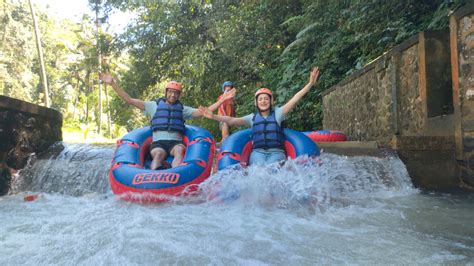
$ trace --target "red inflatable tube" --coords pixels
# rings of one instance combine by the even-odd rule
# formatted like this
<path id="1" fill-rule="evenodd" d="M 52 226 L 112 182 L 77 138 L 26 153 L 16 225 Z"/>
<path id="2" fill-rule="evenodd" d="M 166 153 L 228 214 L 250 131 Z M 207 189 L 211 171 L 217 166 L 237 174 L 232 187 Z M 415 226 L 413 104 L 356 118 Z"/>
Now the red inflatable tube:
<path id="1" fill-rule="evenodd" d="M 312 131 L 302 132 L 308 137 L 315 142 L 334 142 L 347 141 L 347 137 L 343 132 L 334 130 L 320 130 L 316 131 Z"/>

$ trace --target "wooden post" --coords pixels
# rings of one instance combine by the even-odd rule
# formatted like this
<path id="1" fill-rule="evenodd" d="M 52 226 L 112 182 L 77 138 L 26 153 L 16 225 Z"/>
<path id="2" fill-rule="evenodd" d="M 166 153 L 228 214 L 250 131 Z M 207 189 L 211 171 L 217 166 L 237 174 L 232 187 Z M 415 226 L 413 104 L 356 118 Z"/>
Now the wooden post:
<path id="1" fill-rule="evenodd" d="M 458 51 L 457 34 L 458 30 L 457 23 L 457 18 L 453 14 L 450 18 L 450 40 L 452 76 L 453 101 L 454 117 L 454 125 L 455 147 L 455 154 L 457 160 L 463 160 L 463 147 L 461 115 L 461 100 L 459 92 L 459 72 Z"/>

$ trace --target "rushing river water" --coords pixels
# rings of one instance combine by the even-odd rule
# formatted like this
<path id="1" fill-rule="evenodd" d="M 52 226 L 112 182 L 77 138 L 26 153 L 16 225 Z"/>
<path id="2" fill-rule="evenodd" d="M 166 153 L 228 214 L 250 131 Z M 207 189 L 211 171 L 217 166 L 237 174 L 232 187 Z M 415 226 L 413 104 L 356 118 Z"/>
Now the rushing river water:
<path id="1" fill-rule="evenodd" d="M 303 160 L 291 161 L 283 166 L 255 167 L 224 172 L 211 176 L 202 186 L 202 195 L 159 205 L 149 205 L 130 203 L 119 200 L 111 193 L 108 183 L 108 169 L 114 147 L 108 146 L 66 145 L 58 144 L 40 158 L 33 158 L 30 164 L 14 181 L 11 195 L 0 197 L 0 265 L 76 264 L 89 265 L 106 264 L 133 265 L 137 264 L 220 265 L 252 265 L 377 264 L 474 264 L 474 195 L 421 192 L 413 187 L 403 164 L 397 157 L 347 157 L 324 153 L 321 157 L 322 164 Z M 39 198 L 30 202 L 24 200 L 24 195 L 39 194 Z"/>

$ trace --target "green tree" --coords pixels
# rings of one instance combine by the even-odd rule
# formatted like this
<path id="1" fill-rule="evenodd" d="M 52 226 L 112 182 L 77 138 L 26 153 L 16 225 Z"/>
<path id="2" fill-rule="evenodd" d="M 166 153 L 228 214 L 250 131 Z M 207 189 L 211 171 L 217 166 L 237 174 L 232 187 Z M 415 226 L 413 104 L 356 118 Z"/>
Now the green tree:
<path id="1" fill-rule="evenodd" d="M 1 31 L 0 56 L 0 94 L 28 101 L 33 101 L 34 95 L 34 88 L 38 81 L 39 77 L 33 73 L 31 71 L 36 53 L 31 28 L 31 17 L 27 6 L 22 2 L 1 0 L 0 27 Z"/>
<path id="2" fill-rule="evenodd" d="M 320 66 L 322 73 L 320 82 L 303 100 L 289 116 L 287 125 L 295 129 L 306 130 L 320 128 L 322 119 L 320 93 L 340 81 L 355 70 L 359 69 L 378 56 L 417 32 L 429 29 L 447 28 L 448 12 L 463 4 L 462 0 L 445 1 L 441 0 L 420 1 L 344 0 L 331 1 L 321 0 L 278 1 L 274 0 L 252 1 L 235 1 L 231 0 L 217 1 L 163 1 L 158 4 L 152 1 L 127 1 L 112 0 L 103 2 L 104 6 L 137 12 L 138 16 L 126 33 L 120 36 L 119 49 L 128 50 L 132 66 L 122 77 L 122 86 L 135 97 L 150 99 L 159 96 L 159 84 L 171 79 L 177 79 L 185 83 L 185 103 L 194 106 L 211 104 L 220 92 L 219 85 L 225 80 L 232 80 L 238 85 L 238 114 L 243 115 L 253 111 L 253 94 L 258 87 L 268 87 L 276 92 L 278 105 L 284 103 L 307 82 L 308 73 L 312 66 Z M 215 123 L 206 120 L 197 122 L 217 134 Z M 129 120 L 130 111 L 117 122 L 125 125 Z"/>

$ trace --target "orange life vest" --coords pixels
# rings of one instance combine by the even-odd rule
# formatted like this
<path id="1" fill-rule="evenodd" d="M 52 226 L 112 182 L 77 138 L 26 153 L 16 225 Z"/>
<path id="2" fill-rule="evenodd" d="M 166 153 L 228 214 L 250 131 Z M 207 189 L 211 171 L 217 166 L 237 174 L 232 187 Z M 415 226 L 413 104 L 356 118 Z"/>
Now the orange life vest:
<path id="1" fill-rule="evenodd" d="M 228 116 L 235 117 L 236 114 L 235 113 L 234 100 L 232 99 L 227 99 L 219 106 L 218 111 L 218 115 L 224 116 Z M 218 98 L 219 101 L 222 97 L 222 95 L 221 94 Z"/>

